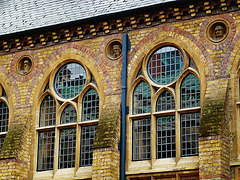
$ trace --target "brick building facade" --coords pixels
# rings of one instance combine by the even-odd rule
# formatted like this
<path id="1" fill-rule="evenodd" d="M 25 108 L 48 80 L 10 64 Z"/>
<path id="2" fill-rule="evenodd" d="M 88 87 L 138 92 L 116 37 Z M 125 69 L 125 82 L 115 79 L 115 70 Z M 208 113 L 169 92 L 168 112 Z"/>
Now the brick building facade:
<path id="1" fill-rule="evenodd" d="M 33 19 L 29 26 L 14 23 L 17 19 L 11 20 L 18 28 L 13 29 L 7 19 L 3 20 L 0 40 L 0 179 L 121 179 L 185 179 L 223 179 L 227 180 L 240 179 L 240 125 L 239 111 L 240 105 L 239 82 L 240 67 L 239 63 L 240 53 L 240 0 L 178 1 L 146 1 L 135 1 L 137 8 L 132 8 L 132 2 L 122 1 L 108 2 L 107 6 L 110 12 L 95 13 L 88 17 L 71 19 L 76 13 L 73 8 L 69 21 L 52 22 L 44 18 L 34 25 L 34 12 L 29 19 Z M 126 141 L 121 140 L 121 126 L 124 114 L 126 126 L 122 127 L 126 132 Z M 123 87 L 126 88 L 126 108 L 122 105 Z M 126 69 L 128 74 L 122 75 L 124 58 L 127 62 Z M 93 11 L 99 12 L 101 8 L 93 4 Z M 126 87 L 122 84 L 126 76 Z M 104 1 L 99 3 L 105 7 Z M 123 161 L 125 169 L 121 169 Z M 122 39 L 127 36 L 127 42 Z M 4 5 L 4 0 L 0 5 Z"/>

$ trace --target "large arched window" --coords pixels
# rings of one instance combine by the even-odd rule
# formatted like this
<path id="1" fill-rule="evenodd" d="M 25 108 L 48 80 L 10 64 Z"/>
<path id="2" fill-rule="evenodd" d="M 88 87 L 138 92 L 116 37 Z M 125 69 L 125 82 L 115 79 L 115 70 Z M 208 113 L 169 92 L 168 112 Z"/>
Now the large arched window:
<path id="1" fill-rule="evenodd" d="M 130 116 L 130 123 L 132 127 L 129 127 L 132 139 L 132 144 L 130 146 L 132 150 L 130 156 L 133 161 L 154 160 L 152 163 L 159 159 L 174 158 L 179 160 L 181 157 L 198 155 L 198 139 L 200 120 L 200 112 L 201 108 L 200 99 L 200 85 L 198 69 L 196 67 L 194 63 L 188 55 L 177 47 L 170 45 L 172 46 L 164 46 L 159 48 L 151 54 L 149 58 L 143 64 L 132 84 L 132 95 Z"/>
<path id="2" fill-rule="evenodd" d="M 38 136 L 37 166 L 36 170 L 39 171 L 54 170 L 55 173 L 58 169 L 63 169 L 72 168 L 74 172 L 73 175 L 78 171 L 79 167 L 88 166 L 92 166 L 92 148 L 99 117 L 99 100 L 98 89 L 95 81 L 89 70 L 80 64 L 75 62 L 70 62 L 63 65 L 51 73 L 49 81 L 40 98 L 39 103 L 40 112 L 39 115 L 39 125 L 36 129 Z"/>
<path id="3" fill-rule="evenodd" d="M 4 90 L 0 84 L 0 153 L 8 130 L 9 117 L 9 113 L 8 102 L 6 94 Z"/>

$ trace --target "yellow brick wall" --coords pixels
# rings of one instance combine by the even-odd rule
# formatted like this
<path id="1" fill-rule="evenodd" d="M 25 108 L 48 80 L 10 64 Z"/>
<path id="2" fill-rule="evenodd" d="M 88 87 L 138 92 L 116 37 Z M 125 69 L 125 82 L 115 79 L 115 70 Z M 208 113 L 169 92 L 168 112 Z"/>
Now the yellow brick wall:
<path id="1" fill-rule="evenodd" d="M 102 100 L 103 113 L 98 126 L 105 127 L 107 120 L 104 115 L 112 116 L 112 122 L 108 124 L 112 131 L 101 136 L 101 132 L 99 128 L 94 150 L 93 173 L 93 179 L 107 176 L 113 179 L 118 179 L 119 173 L 119 153 L 117 145 L 119 141 L 120 129 L 120 119 L 119 114 L 115 115 L 116 111 L 120 114 L 121 88 L 121 60 L 113 61 L 107 59 L 104 52 L 106 44 L 112 39 L 123 37 L 121 33 L 73 42 L 68 42 L 47 47 L 7 53 L 0 56 L 0 81 L 6 91 L 9 100 L 11 117 L 9 127 L 19 124 L 24 126 L 24 132 L 21 137 L 23 143 L 17 147 L 18 151 L 13 155 L 13 159 L 4 155 L 0 161 L 0 174 L 2 179 L 16 178 L 31 179 L 35 170 L 31 168 L 34 154 L 30 153 L 35 147 L 30 146 L 37 143 L 31 133 L 35 131 L 36 123 L 36 115 L 38 100 L 41 88 L 46 85 L 50 72 L 67 59 L 75 59 L 87 66 L 96 79 Z M 184 48 L 198 66 L 202 84 L 206 98 L 210 97 L 217 100 L 219 96 L 213 96 L 214 87 L 223 93 L 224 98 L 221 98 L 220 106 L 224 108 L 226 97 L 226 92 L 229 85 L 226 79 L 230 78 L 231 71 L 234 58 L 238 56 L 238 35 L 240 28 L 239 21 L 240 17 L 238 11 L 233 13 L 204 17 L 188 20 L 183 20 L 170 23 L 164 23 L 157 26 L 133 30 L 128 33 L 129 39 L 131 43 L 131 48 L 128 54 L 128 89 L 136 76 L 137 71 L 146 55 L 150 53 L 153 48 L 172 42 Z M 206 173 L 201 172 L 203 176 L 207 175 L 217 163 L 216 174 L 220 171 L 223 176 L 228 177 L 230 172 L 227 169 L 229 165 L 229 159 L 216 162 L 214 161 L 220 157 L 225 158 L 224 153 L 228 153 L 228 148 L 224 146 L 222 138 L 211 141 L 209 148 L 209 139 L 204 139 L 200 141 L 200 151 L 199 168 L 206 168 Z M 217 18 L 222 18 L 232 23 L 232 27 L 229 38 L 235 40 L 222 45 L 214 45 L 208 42 L 204 35 L 205 29 L 210 21 Z M 34 62 L 34 70 L 28 75 L 23 77 L 17 74 L 16 69 L 16 64 L 18 60 L 23 55 L 28 55 L 32 57 Z M 213 137 L 220 135 L 225 138 L 226 134 L 223 133 L 221 123 L 225 121 L 225 113 L 218 120 L 217 126 L 208 123 L 208 117 L 203 122 L 210 126 L 209 132 L 203 133 L 206 129 L 202 130 L 202 137 Z M 208 159 L 206 164 L 206 157 L 215 153 L 221 153 L 215 157 L 213 155 L 211 160 Z M 213 104 L 204 104 L 202 100 L 202 107 L 209 107 Z M 218 115 L 210 113 L 209 119 Z M 117 107 L 111 112 L 110 110 L 112 106 Z M 218 146 L 222 149 L 215 151 Z M 7 149 L 7 142 L 3 146 Z M 234 42 L 236 47 L 231 47 Z M 128 99 L 128 103 L 132 100 Z"/>

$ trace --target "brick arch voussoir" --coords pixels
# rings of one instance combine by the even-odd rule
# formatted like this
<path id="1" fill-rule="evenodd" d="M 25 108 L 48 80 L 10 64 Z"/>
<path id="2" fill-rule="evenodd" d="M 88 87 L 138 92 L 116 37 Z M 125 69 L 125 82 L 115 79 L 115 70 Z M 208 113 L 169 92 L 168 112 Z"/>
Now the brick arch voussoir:
<path id="1" fill-rule="evenodd" d="M 51 61 L 54 61 L 58 56 L 58 58 L 64 55 L 64 52 L 68 49 L 73 49 L 78 50 L 82 53 L 81 56 L 84 57 L 89 57 L 94 60 L 106 77 L 105 79 L 107 84 L 107 88 L 110 89 L 111 89 L 111 82 L 108 80 L 110 79 L 105 66 L 101 63 L 101 59 L 99 59 L 97 55 L 89 49 L 81 45 L 70 43 L 68 43 L 51 54 L 44 62 L 36 73 L 35 77 L 33 78 L 29 88 L 28 91 L 28 92 L 30 95 L 34 88 L 38 88 L 35 86 L 42 80 L 38 78 L 41 76 L 43 76 L 46 71 L 46 70 L 51 63 Z M 26 104 L 29 104 L 31 97 L 32 96 L 27 96 L 26 100 Z M 34 98 L 33 96 L 32 98 Z"/>
<path id="2" fill-rule="evenodd" d="M 215 76 L 216 79 L 221 78 L 229 78 L 230 76 L 228 71 L 229 67 L 231 70 L 231 65 L 230 58 L 233 50 L 237 42 L 236 43 L 236 38 L 237 40 L 239 39 L 239 35 L 236 35 L 235 37 L 236 31 L 236 26 L 235 21 L 232 16 L 231 16 L 227 14 L 219 14 L 210 17 L 204 20 L 201 26 L 200 33 L 200 39 L 202 39 L 202 42 L 205 47 L 209 49 L 215 50 L 219 50 L 224 48 L 226 47 L 227 49 L 225 54 L 224 55 L 220 69 L 221 69 L 221 72 L 220 77 Z M 215 45 L 210 43 L 207 40 L 205 36 L 205 31 L 209 23 L 218 19 L 222 19 L 228 22 L 230 25 L 231 26 L 228 38 L 223 42 L 219 44 L 215 44 Z"/>
<path id="3" fill-rule="evenodd" d="M 0 66 L 0 74 L 1 78 L 0 83 L 2 83 L 4 88 L 5 88 L 6 93 L 11 92 L 11 96 L 7 98 L 11 101 L 8 103 L 12 103 L 13 105 L 13 109 L 15 109 L 19 107 L 20 106 L 21 106 L 20 98 L 20 94 L 19 89 L 14 77 L 11 74 L 6 68 L 1 65 Z M 11 84 L 4 83 L 7 81 L 11 82 L 9 83 Z"/>
<path id="4" fill-rule="evenodd" d="M 201 42 L 195 38 L 192 34 L 177 27 L 166 25 L 165 25 L 163 26 L 158 27 L 158 29 L 150 33 L 138 43 L 135 47 L 129 54 L 129 60 L 128 65 L 130 61 L 131 60 L 135 61 L 137 60 L 137 56 L 136 55 L 140 52 L 144 52 L 145 49 L 149 49 L 149 44 L 151 44 L 151 42 L 159 37 L 164 36 L 162 35 L 167 36 L 174 37 L 174 35 L 185 37 L 188 41 L 188 42 L 193 44 L 203 57 L 203 59 L 200 59 L 206 63 L 207 67 L 204 67 L 206 72 L 207 71 L 210 73 L 207 73 L 206 77 L 207 81 L 209 79 L 213 79 L 215 75 L 214 69 L 212 67 L 212 60 L 209 53 L 208 53 L 207 49 L 203 46 Z M 132 62 L 133 66 L 137 66 L 137 63 Z M 134 67 L 130 67 L 133 68 L 134 70 Z"/>
<path id="5" fill-rule="evenodd" d="M 236 73 L 236 71 L 239 68 L 240 64 L 240 58 L 237 57 L 240 57 L 240 31 L 234 38 L 232 41 L 231 48 L 229 51 L 231 51 L 231 54 L 228 55 L 228 57 L 226 57 L 228 61 L 225 62 L 226 66 L 225 69 L 226 67 L 226 74 Z M 235 71 L 235 72 L 232 72 L 233 69 Z M 234 67 L 237 69 L 234 69 L 232 68 Z"/>

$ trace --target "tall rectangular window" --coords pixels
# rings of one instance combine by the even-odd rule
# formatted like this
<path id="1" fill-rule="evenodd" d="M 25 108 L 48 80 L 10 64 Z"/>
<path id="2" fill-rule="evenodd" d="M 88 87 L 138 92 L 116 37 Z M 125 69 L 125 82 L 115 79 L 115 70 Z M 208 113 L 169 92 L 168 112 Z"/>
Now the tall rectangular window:
<path id="1" fill-rule="evenodd" d="M 133 155 L 133 160 L 141 160 L 150 159 L 151 155 L 151 119 L 149 118 L 145 119 L 135 120 L 133 122 L 133 151 L 134 157 Z"/>

